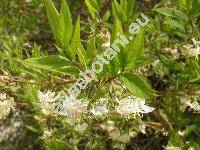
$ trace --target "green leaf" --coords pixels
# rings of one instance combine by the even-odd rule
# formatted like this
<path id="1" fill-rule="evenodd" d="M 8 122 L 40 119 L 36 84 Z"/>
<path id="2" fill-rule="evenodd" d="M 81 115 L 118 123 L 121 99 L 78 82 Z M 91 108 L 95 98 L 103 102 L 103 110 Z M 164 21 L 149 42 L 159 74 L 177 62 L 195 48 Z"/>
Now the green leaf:
<path id="1" fill-rule="evenodd" d="M 51 138 L 49 139 L 45 139 L 44 141 L 45 145 L 45 149 L 48 150 L 73 150 L 76 148 L 74 147 L 70 144 L 66 142 L 63 142 L 55 138 Z"/>
<path id="2" fill-rule="evenodd" d="M 56 72 L 68 75 L 78 75 L 79 73 L 79 69 L 78 69 L 75 67 L 70 66 L 66 66 L 64 67 L 59 68 L 55 69 L 52 69 L 53 72 Z"/>
<path id="3" fill-rule="evenodd" d="M 86 5 L 88 9 L 88 10 L 90 13 L 93 19 L 95 19 L 96 14 L 98 14 L 100 7 L 100 5 L 101 1 L 97 0 L 99 1 L 95 0 L 85 0 Z"/>
<path id="4" fill-rule="evenodd" d="M 131 68 L 135 67 L 136 64 L 138 60 L 141 56 L 143 53 L 144 47 L 144 43 L 145 33 L 144 29 L 141 29 L 140 31 L 132 41 L 131 40 L 127 48 L 126 55 L 126 66 L 127 68 Z"/>
<path id="5" fill-rule="evenodd" d="M 125 64 L 125 51 L 123 50 L 126 49 L 121 46 L 120 47 L 120 51 L 117 56 L 118 56 L 116 60 L 115 58 L 114 60 L 116 64 L 120 63 L 120 67 L 123 68 L 124 68 Z M 115 26 L 114 31 L 113 29 L 114 35 L 112 37 L 115 39 L 117 39 L 119 36 L 116 34 L 119 33 L 123 35 L 123 30 L 121 21 L 116 17 L 115 20 Z"/>
<path id="6" fill-rule="evenodd" d="M 114 0 L 113 7 L 113 15 L 115 16 L 122 21 L 122 22 L 127 21 L 127 17 L 124 11 L 121 6 L 120 6 L 116 0 Z"/>
<path id="7" fill-rule="evenodd" d="M 179 28 L 177 29 L 185 30 L 183 25 L 179 22 L 173 19 L 169 19 L 165 21 L 164 24 L 170 25 L 172 27 Z"/>
<path id="8" fill-rule="evenodd" d="M 47 16 L 49 20 L 50 26 L 56 40 L 56 41 L 58 44 L 60 46 L 62 42 L 61 43 L 61 38 L 59 37 L 61 37 L 60 33 L 61 35 L 60 28 L 60 19 L 59 14 L 57 10 L 53 4 L 50 0 L 44 0 L 45 8 L 46 8 Z"/>
<path id="9" fill-rule="evenodd" d="M 133 15 L 133 13 L 135 5 L 135 0 L 128 0 L 128 3 L 127 0 L 121 0 L 120 3 L 120 5 L 125 13 L 128 19 L 129 18 Z"/>
<path id="10" fill-rule="evenodd" d="M 141 56 L 138 60 L 135 65 L 135 68 L 137 68 L 148 64 L 152 62 L 153 61 L 153 57 L 151 56 Z"/>
<path id="11" fill-rule="evenodd" d="M 70 62 L 67 58 L 60 56 L 55 55 L 52 55 L 48 56 L 36 58 L 34 58 L 26 59 L 24 62 L 24 63 L 32 66 L 38 68 L 46 69 L 50 69 L 54 68 L 63 67 L 70 63 Z"/>
<path id="12" fill-rule="evenodd" d="M 87 58 L 85 50 L 82 45 L 83 44 L 79 43 L 78 54 L 79 61 L 80 61 L 82 65 L 86 68 L 87 64 Z"/>
<path id="13" fill-rule="evenodd" d="M 107 13 L 104 14 L 102 21 L 103 19 L 103 22 L 107 22 L 110 17 L 110 11 L 109 10 L 105 12 Z"/>
<path id="14" fill-rule="evenodd" d="M 152 89 L 151 88 L 143 78 L 136 74 L 132 73 L 125 73 L 121 75 L 120 79 L 122 82 L 134 96 L 142 98 L 149 99 L 153 97 L 154 96 L 156 96 L 155 91 Z"/>
<path id="15" fill-rule="evenodd" d="M 67 3 L 66 0 L 62 0 L 61 8 L 60 13 L 60 23 L 61 21 L 60 25 L 62 37 L 61 36 L 62 42 L 62 48 L 65 49 L 66 49 L 69 44 L 70 40 L 72 35 L 73 29 L 72 21 L 70 11 Z"/>
<path id="16" fill-rule="evenodd" d="M 50 26 L 52 30 L 54 37 L 55 38 L 58 45 L 60 47 L 65 50 L 68 46 L 72 35 L 73 29 L 71 17 L 70 11 L 68 6 L 66 0 L 62 0 L 61 8 L 60 13 L 60 15 L 54 5 L 51 1 L 52 0 L 45 0 L 45 6 L 47 14 L 49 20 Z"/>
<path id="17" fill-rule="evenodd" d="M 115 18 L 114 27 L 113 31 L 114 35 L 113 34 L 114 37 L 112 38 L 117 39 L 118 38 L 117 33 L 119 33 L 123 34 L 123 30 L 122 23 L 118 18 Z"/>
<path id="18" fill-rule="evenodd" d="M 26 128 L 35 133 L 39 133 L 40 131 L 41 130 L 37 128 L 37 127 L 29 125 L 26 125 Z"/>
<path id="19" fill-rule="evenodd" d="M 99 89 L 96 93 L 92 98 L 93 101 L 94 99 L 94 101 L 101 98 L 106 96 L 110 89 L 110 85 L 108 85 L 110 84 L 106 85 Z"/>
<path id="20" fill-rule="evenodd" d="M 80 17 L 78 17 L 76 24 L 76 25 L 72 39 L 71 44 L 71 52 L 72 54 L 71 55 L 74 60 L 75 58 L 75 54 L 77 53 L 80 43 Z"/>
<path id="21" fill-rule="evenodd" d="M 95 59 L 98 52 L 97 51 L 96 45 L 95 44 L 96 40 L 95 35 L 93 35 L 89 37 L 87 44 L 87 49 L 86 54 L 88 59 L 93 60 Z"/>
<path id="22" fill-rule="evenodd" d="M 188 21 L 188 19 L 187 15 L 180 11 L 174 8 L 170 8 L 165 7 L 161 8 L 157 8 L 153 10 L 156 11 L 166 16 L 172 17 L 177 19 L 184 20 Z"/>
<path id="23" fill-rule="evenodd" d="M 200 13 L 200 8 L 199 10 L 200 6 L 200 0 L 193 0 L 192 4 L 192 8 L 190 12 L 191 12 L 192 18 L 194 19 L 198 17 L 199 17 Z"/>
<path id="24" fill-rule="evenodd" d="M 70 75 L 73 74 L 77 74 L 78 72 L 78 70 L 74 67 L 70 66 L 70 61 L 66 58 L 61 56 L 51 55 L 52 56 L 48 56 L 37 58 L 33 58 L 27 59 L 23 61 L 24 63 L 24 64 L 37 68 L 49 70 L 56 72 L 58 72 Z"/>
<path id="25" fill-rule="evenodd" d="M 175 146 L 179 146 L 183 143 L 182 142 L 179 136 L 178 136 L 176 132 L 172 131 L 170 133 L 170 142 Z"/>

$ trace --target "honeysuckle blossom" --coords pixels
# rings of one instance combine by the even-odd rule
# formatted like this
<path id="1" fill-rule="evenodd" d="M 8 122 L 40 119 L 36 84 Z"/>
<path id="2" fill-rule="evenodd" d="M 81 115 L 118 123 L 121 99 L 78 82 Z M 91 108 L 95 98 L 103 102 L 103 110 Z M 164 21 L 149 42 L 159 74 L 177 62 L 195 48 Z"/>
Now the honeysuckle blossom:
<path id="1" fill-rule="evenodd" d="M 143 99 L 137 98 L 133 99 L 130 97 L 126 97 L 128 98 L 125 98 L 119 101 L 119 105 L 115 107 L 116 110 L 119 114 L 124 115 L 133 115 L 131 114 L 135 115 L 138 114 L 149 113 L 156 109 L 155 108 L 145 105 L 145 100 Z"/>
<path id="2" fill-rule="evenodd" d="M 14 99 L 12 98 L 7 98 L 6 94 L 0 94 L 0 119 L 3 119 L 9 115 L 11 109 L 14 108 Z"/>

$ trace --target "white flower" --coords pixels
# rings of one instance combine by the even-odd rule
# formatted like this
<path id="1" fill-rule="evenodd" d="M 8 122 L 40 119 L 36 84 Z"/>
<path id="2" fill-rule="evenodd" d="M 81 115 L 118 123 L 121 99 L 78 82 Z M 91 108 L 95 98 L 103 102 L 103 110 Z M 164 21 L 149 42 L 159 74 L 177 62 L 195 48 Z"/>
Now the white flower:
<path id="1" fill-rule="evenodd" d="M 49 138 L 52 137 L 52 131 L 46 130 L 45 130 L 43 134 L 44 139 L 45 138 Z"/>
<path id="2" fill-rule="evenodd" d="M 111 36 L 109 31 L 108 30 L 107 28 L 105 31 L 107 33 L 101 33 L 101 37 L 104 43 L 103 43 L 101 47 L 104 49 L 106 49 L 110 47 L 110 40 Z"/>
<path id="3" fill-rule="evenodd" d="M 178 52 L 178 50 L 176 46 L 171 48 L 166 48 L 162 49 L 164 52 L 169 53 L 172 55 L 173 59 L 179 59 L 180 55 Z"/>
<path id="4" fill-rule="evenodd" d="M 164 150 L 181 150 L 181 148 L 179 147 L 177 147 L 173 145 L 170 143 L 169 142 L 167 146 L 162 146 L 166 149 Z"/>
<path id="5" fill-rule="evenodd" d="M 121 114 L 122 115 L 128 115 L 135 114 L 133 115 L 141 113 L 143 114 L 144 113 L 149 113 L 153 111 L 154 109 L 155 111 L 155 108 L 145 105 L 145 101 L 146 100 L 137 98 L 133 100 L 131 97 L 126 97 L 128 98 L 125 98 L 119 101 L 119 105 L 115 108 L 117 112 Z"/>
<path id="6" fill-rule="evenodd" d="M 77 100 L 74 96 L 68 96 L 66 93 L 62 92 L 61 92 L 55 96 L 55 93 L 49 92 L 49 91 L 45 94 L 39 91 L 38 94 L 39 99 L 41 104 L 42 112 L 46 115 L 50 115 L 48 114 L 53 113 L 65 116 L 71 117 L 75 117 L 79 116 L 84 112 L 86 112 L 87 104 L 82 102 L 81 100 Z"/>
<path id="7" fill-rule="evenodd" d="M 109 132 L 114 131 L 116 127 L 115 126 L 115 122 L 113 121 L 109 121 L 108 119 L 108 121 L 100 125 L 100 127 L 104 130 L 105 130 Z"/>
<path id="8" fill-rule="evenodd" d="M 26 3 L 32 2 L 32 0 L 26 0 Z"/>
<path id="9" fill-rule="evenodd" d="M 54 111 L 52 106 L 53 104 L 56 100 L 55 93 L 53 92 L 48 91 L 45 95 L 43 92 L 39 91 L 38 91 L 37 95 L 39 99 L 41 108 L 43 113 L 46 115 L 48 115 Z"/>
<path id="10" fill-rule="evenodd" d="M 103 106 L 97 106 L 91 110 L 91 113 L 94 115 L 103 115 L 108 113 L 108 111 L 106 107 L 107 106 L 101 105 Z"/>
<path id="11" fill-rule="evenodd" d="M 139 131 L 140 129 L 141 133 L 146 134 L 146 124 L 142 123 L 144 124 L 141 124 L 139 127 Z"/>
<path id="12" fill-rule="evenodd" d="M 189 102 L 188 101 L 187 105 L 192 108 L 192 109 L 196 111 L 200 111 L 200 106 L 198 102 L 196 101 L 192 102 L 193 103 Z"/>
<path id="13" fill-rule="evenodd" d="M 6 94 L 4 93 L 0 93 L 0 100 L 5 100 L 6 98 Z"/>
<path id="14" fill-rule="evenodd" d="M 11 109 L 13 108 L 14 104 L 14 99 L 12 98 L 7 99 L 6 94 L 0 94 L 0 119 L 4 119 L 5 117 L 9 115 Z"/>
<path id="15" fill-rule="evenodd" d="M 98 115 L 96 116 L 107 114 L 108 113 L 107 104 L 107 99 L 103 98 L 102 98 L 99 100 L 99 104 L 97 106 L 90 110 L 90 112 L 94 115 Z"/>
<path id="16" fill-rule="evenodd" d="M 200 106 L 198 102 L 197 101 L 191 102 L 191 100 L 184 98 L 182 99 L 182 103 L 186 106 L 188 106 L 194 110 L 199 112 L 200 110 Z M 185 107 L 185 108 L 186 108 L 187 107 Z"/>
<path id="17" fill-rule="evenodd" d="M 120 142 L 127 143 L 129 142 L 131 138 L 136 137 L 137 133 L 136 132 L 122 133 L 117 129 L 117 130 L 111 132 L 109 135 L 112 140 Z"/>
<path id="18" fill-rule="evenodd" d="M 84 124 L 79 124 L 74 127 L 74 130 L 78 132 L 83 132 L 87 129 L 88 125 L 87 123 L 82 123 Z"/>
<path id="19" fill-rule="evenodd" d="M 65 97 L 65 99 L 63 103 L 63 110 L 59 112 L 57 112 L 61 115 L 67 116 L 70 117 L 77 117 L 86 112 L 87 112 L 87 103 L 82 102 L 82 100 L 78 99 L 78 100 L 74 97 Z"/>
<path id="20" fill-rule="evenodd" d="M 193 37 L 192 42 L 193 40 L 193 45 L 186 44 L 188 45 L 183 45 L 183 47 L 187 55 L 189 55 L 189 56 L 198 58 L 198 56 L 200 53 L 200 46 L 199 48 L 200 41 L 196 41 Z"/>

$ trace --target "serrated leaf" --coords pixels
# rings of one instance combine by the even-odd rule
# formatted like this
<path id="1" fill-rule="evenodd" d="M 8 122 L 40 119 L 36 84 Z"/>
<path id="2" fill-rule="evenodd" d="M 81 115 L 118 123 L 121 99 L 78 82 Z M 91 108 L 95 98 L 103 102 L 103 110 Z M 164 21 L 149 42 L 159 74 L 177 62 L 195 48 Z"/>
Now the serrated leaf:
<path id="1" fill-rule="evenodd" d="M 61 56 L 51 55 L 52 56 L 48 56 L 37 58 L 32 58 L 24 60 L 23 63 L 30 66 L 37 68 L 44 69 L 56 72 L 58 72 L 70 75 L 73 74 L 77 74 L 78 72 L 78 70 L 74 67 L 70 66 L 70 61 L 66 58 Z"/>
<path id="2" fill-rule="evenodd" d="M 85 50 L 81 43 L 79 44 L 78 53 L 77 52 L 79 60 L 80 61 L 82 65 L 86 68 L 87 64 L 87 58 Z"/>
<path id="3" fill-rule="evenodd" d="M 143 78 L 136 74 L 132 73 L 125 73 L 120 76 L 120 79 L 122 82 L 127 88 L 134 96 L 146 99 L 149 99 L 153 97 L 154 96 L 156 96 L 155 91 L 152 89 L 151 88 Z"/>
<path id="4" fill-rule="evenodd" d="M 49 138 L 51 139 L 46 139 L 44 140 L 45 150 L 74 150 L 74 147 L 68 143 L 67 142 L 63 142 L 55 138 Z"/>
<path id="5" fill-rule="evenodd" d="M 135 6 L 135 0 L 128 0 L 128 3 L 127 0 L 121 0 L 120 3 L 120 5 L 125 13 L 127 17 L 128 18 L 129 18 L 133 15 L 133 11 Z"/>
<path id="6" fill-rule="evenodd" d="M 102 20 L 105 22 L 107 22 L 110 16 L 110 11 L 109 10 L 107 11 L 106 12 L 104 15 Z"/>
<path id="7" fill-rule="evenodd" d="M 78 17 L 76 24 L 76 25 L 72 39 L 71 44 L 71 55 L 74 60 L 75 58 L 75 54 L 77 53 L 80 43 L 80 17 Z"/>
<path id="8" fill-rule="evenodd" d="M 57 45 L 66 51 L 66 49 L 68 46 L 72 35 L 73 29 L 71 17 L 70 11 L 67 3 L 66 0 L 62 0 L 61 8 L 60 13 L 60 15 L 54 5 L 51 1 L 52 0 L 45 0 L 44 2 L 46 10 L 50 25 L 52 31 L 55 39 L 57 43 Z"/>
<path id="9" fill-rule="evenodd" d="M 100 5 L 101 1 L 93 0 L 85 0 L 86 5 L 88 9 L 88 10 L 90 13 L 93 19 L 95 19 L 96 14 L 98 14 L 100 7 Z"/>
<path id="10" fill-rule="evenodd" d="M 187 15 L 180 11 L 174 8 L 170 8 L 165 7 L 161 8 L 157 8 L 153 10 L 156 11 L 166 16 L 172 17 L 177 19 L 184 20 L 188 21 L 188 19 Z"/>
<path id="11" fill-rule="evenodd" d="M 122 8 L 118 3 L 116 0 L 114 0 L 113 7 L 113 15 L 115 16 L 122 21 L 122 22 L 127 21 L 127 17 L 126 14 Z"/>
<path id="12" fill-rule="evenodd" d="M 110 89 L 110 85 L 107 85 L 98 90 L 94 96 L 93 98 L 92 96 L 92 100 L 94 100 L 94 101 L 101 98 L 106 96 Z"/>
<path id="13" fill-rule="evenodd" d="M 194 19 L 198 17 L 199 17 L 200 13 L 200 8 L 199 10 L 200 6 L 200 0 L 193 0 L 192 4 L 192 8 L 190 12 L 191 12 L 192 18 Z"/>
<path id="14" fill-rule="evenodd" d="M 46 10 L 47 16 L 49 20 L 50 26 L 56 40 L 56 41 L 58 44 L 60 46 L 62 42 L 61 41 L 61 37 L 60 39 L 61 35 L 59 34 L 61 34 L 60 30 L 59 26 L 60 28 L 60 18 L 59 14 L 57 10 L 53 4 L 50 0 L 44 0 L 44 2 Z"/>
<path id="15" fill-rule="evenodd" d="M 36 127 L 30 125 L 26 125 L 26 128 L 33 132 L 37 133 L 40 132 L 40 131 L 41 130 Z"/>
<path id="16" fill-rule="evenodd" d="M 93 36 L 90 36 L 87 43 L 87 51 L 86 52 L 87 58 L 92 60 L 96 58 L 97 52 L 98 54 L 97 49 L 95 43 L 96 42 L 94 34 Z"/>
<path id="17" fill-rule="evenodd" d="M 72 21 L 70 11 L 67 3 L 66 0 L 62 0 L 61 8 L 60 13 L 60 21 L 61 27 L 60 25 L 62 36 L 62 48 L 66 50 L 67 47 L 70 41 L 72 35 L 73 29 Z"/>
<path id="18" fill-rule="evenodd" d="M 184 26 L 179 22 L 173 19 L 168 19 L 170 20 L 167 20 L 163 23 L 169 25 L 173 27 L 177 27 L 176 28 L 184 30 Z"/>
<path id="19" fill-rule="evenodd" d="M 145 33 L 144 29 L 141 29 L 139 33 L 135 36 L 133 40 L 131 41 L 130 42 L 127 48 L 126 55 L 126 66 L 127 68 L 131 68 L 135 67 L 136 64 L 139 57 L 141 57 L 142 53 L 143 55 L 144 47 L 144 41 Z"/>

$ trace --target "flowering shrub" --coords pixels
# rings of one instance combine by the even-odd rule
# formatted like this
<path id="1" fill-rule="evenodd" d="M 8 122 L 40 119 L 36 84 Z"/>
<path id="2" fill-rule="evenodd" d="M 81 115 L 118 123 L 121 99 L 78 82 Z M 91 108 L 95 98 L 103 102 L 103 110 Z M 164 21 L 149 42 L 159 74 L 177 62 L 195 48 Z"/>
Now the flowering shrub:
<path id="1" fill-rule="evenodd" d="M 16 2 L 2 0 L 2 19 L 0 19 L 0 128 L 1 133 L 0 138 L 0 149 L 13 149 L 12 144 L 17 149 L 42 149 L 53 150 L 76 149 L 190 149 L 200 150 L 200 119 L 199 115 L 200 109 L 200 64 L 199 57 L 200 51 L 199 30 L 200 0 L 194 0 L 187 1 L 181 0 L 161 0 L 160 2 L 127 0 L 91 0 L 79 1 L 61 0 L 57 1 L 49 0 L 31 0 Z M 12 123 L 16 116 L 22 118 L 19 122 Z M 16 133 L 18 128 L 24 128 L 23 132 Z M 10 139 L 11 134 L 16 135 Z"/>

